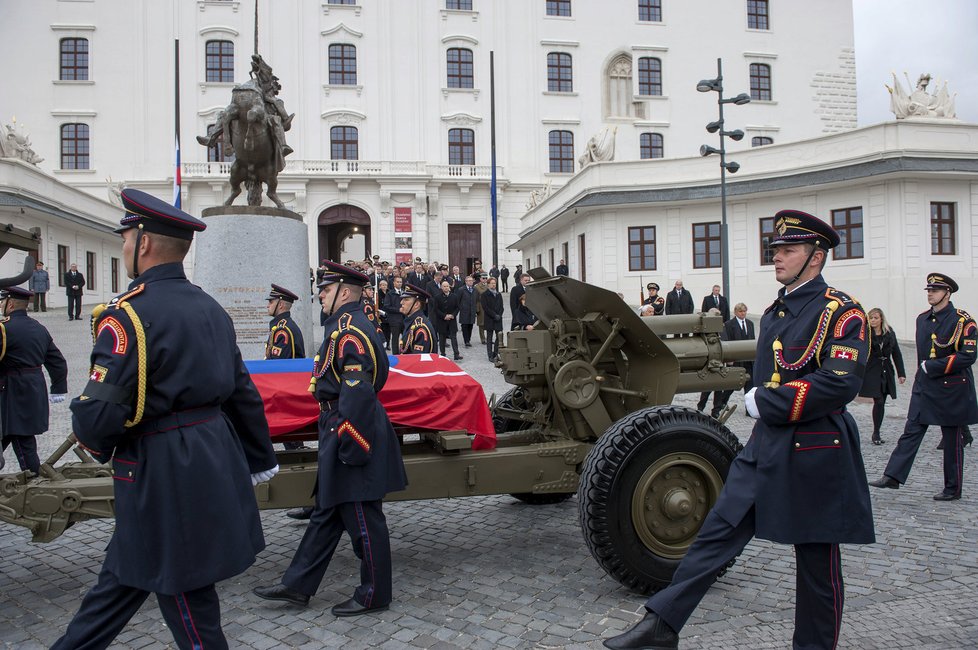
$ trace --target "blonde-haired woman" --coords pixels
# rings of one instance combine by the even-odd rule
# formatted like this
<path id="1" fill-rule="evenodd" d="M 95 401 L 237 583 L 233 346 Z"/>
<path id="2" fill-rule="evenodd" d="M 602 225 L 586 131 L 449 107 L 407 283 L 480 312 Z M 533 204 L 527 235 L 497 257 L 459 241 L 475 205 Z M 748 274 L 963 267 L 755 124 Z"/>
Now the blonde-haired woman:
<path id="1" fill-rule="evenodd" d="M 869 352 L 862 388 L 858 394 L 863 397 L 869 397 L 874 400 L 873 413 L 873 425 L 872 444 L 877 445 L 884 443 L 879 433 L 884 414 L 884 406 L 887 396 L 896 399 L 896 387 L 895 376 L 901 385 L 905 382 L 906 374 L 902 356 L 895 333 L 887 322 L 881 309 L 874 308 L 868 311 L 868 319 L 871 332 Z M 896 368 L 896 374 L 894 375 L 894 364 Z"/>

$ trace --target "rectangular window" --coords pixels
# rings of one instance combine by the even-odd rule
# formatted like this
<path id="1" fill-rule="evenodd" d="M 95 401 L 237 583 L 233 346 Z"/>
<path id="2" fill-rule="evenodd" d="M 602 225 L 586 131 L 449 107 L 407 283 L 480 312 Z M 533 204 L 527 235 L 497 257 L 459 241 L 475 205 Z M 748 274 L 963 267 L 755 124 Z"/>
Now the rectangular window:
<path id="1" fill-rule="evenodd" d="M 356 0 L 328 0 L 327 4 L 340 5 L 355 5 Z"/>
<path id="2" fill-rule="evenodd" d="M 930 206 L 931 212 L 931 253 L 935 255 L 956 255 L 955 216 L 955 203 L 941 202 L 932 202 Z"/>
<path id="3" fill-rule="evenodd" d="M 447 0 L 446 5 L 446 9 L 453 10 L 458 10 L 471 11 L 473 7 L 472 0 Z"/>
<path id="4" fill-rule="evenodd" d="M 453 88 L 470 89 L 474 88 L 473 65 L 473 54 L 471 50 L 463 48 L 449 48 L 447 51 L 447 80 L 448 88 Z"/>
<path id="5" fill-rule="evenodd" d="M 58 285 L 62 287 L 66 286 L 64 280 L 65 275 L 68 271 L 69 267 L 69 250 L 67 246 L 59 245 L 57 247 L 58 281 Z"/>
<path id="6" fill-rule="evenodd" d="M 571 0 L 546 0 L 546 15 L 551 16 L 571 16 Z"/>
<path id="7" fill-rule="evenodd" d="M 562 245 L 562 254 L 561 259 L 564 259 L 564 264 L 569 266 L 569 243 L 565 241 Z"/>
<path id="8" fill-rule="evenodd" d="M 629 271 L 635 271 L 656 270 L 656 253 L 655 238 L 656 230 L 654 226 L 628 227 L 629 265 Z"/>
<path id="9" fill-rule="evenodd" d="M 721 234 L 721 222 L 709 222 L 707 223 L 693 224 L 692 228 L 693 234 L 693 242 L 694 268 L 719 268 L 721 264 Z"/>
<path id="10" fill-rule="evenodd" d="M 96 286 L 95 280 L 96 274 L 96 253 L 87 250 L 86 255 L 86 288 L 89 290 L 95 290 Z"/>
<path id="11" fill-rule="evenodd" d="M 557 130 L 549 132 L 549 172 L 564 173 L 574 173 L 574 168 L 573 133 L 569 131 Z"/>
<path id="12" fill-rule="evenodd" d="M 772 99 L 770 66 L 763 64 L 750 64 L 750 95 L 752 100 L 770 101 Z"/>
<path id="13" fill-rule="evenodd" d="M 329 67 L 329 85 L 357 85 L 357 69 L 356 50 L 355 46 L 347 44 L 333 44 L 328 47 Z"/>
<path id="14" fill-rule="evenodd" d="M 760 262 L 762 266 L 773 264 L 774 251 L 770 247 L 770 242 L 775 239 L 774 217 L 763 217 L 759 221 Z"/>
<path id="15" fill-rule="evenodd" d="M 585 236 L 583 233 L 578 236 L 578 242 L 579 262 L 578 264 L 581 282 L 587 282 L 586 271 L 586 241 Z"/>
<path id="16" fill-rule="evenodd" d="M 748 29 L 769 30 L 768 0 L 747 0 Z"/>
<path id="17" fill-rule="evenodd" d="M 542 259 L 542 254 L 537 254 L 537 268 L 541 268 L 543 266 Z"/>
<path id="18" fill-rule="evenodd" d="M 555 260 L 554 249 L 550 248 L 548 253 L 549 257 L 549 271 L 553 276 L 555 267 L 554 260 Z"/>
<path id="19" fill-rule="evenodd" d="M 475 165 L 474 144 L 474 131 L 471 129 L 449 129 L 449 165 Z"/>
<path id="20" fill-rule="evenodd" d="M 207 42 L 205 48 L 205 82 L 221 82 L 228 83 L 234 81 L 234 45 L 232 41 L 216 40 Z"/>
<path id="21" fill-rule="evenodd" d="M 331 150 L 331 160 L 358 160 L 358 131 L 356 127 L 346 126 L 338 126 L 330 128 Z"/>
<path id="22" fill-rule="evenodd" d="M 89 126 L 85 124 L 65 124 L 61 126 L 61 169 L 90 169 L 90 149 Z"/>
<path id="23" fill-rule="evenodd" d="M 84 38 L 65 38 L 60 40 L 60 80 L 71 80 L 76 81 L 89 79 L 88 59 L 89 55 L 89 41 Z"/>
<path id="24" fill-rule="evenodd" d="M 863 257 L 863 218 L 861 206 L 831 211 L 832 225 L 840 235 L 840 244 L 833 249 L 833 259 L 839 260 L 844 259 L 857 259 Z"/>
<path id="25" fill-rule="evenodd" d="M 638 0 L 639 18 L 640 21 L 656 22 L 662 22 L 662 17 L 661 0 Z"/>
<path id="26" fill-rule="evenodd" d="M 570 54 L 562 53 L 548 53 L 547 58 L 548 91 L 553 92 L 573 92 L 572 69 L 572 58 Z"/>
<path id="27" fill-rule="evenodd" d="M 663 135 L 656 133 L 642 133 L 640 136 L 640 159 L 650 159 L 663 158 L 664 154 L 664 148 Z"/>
<path id="28" fill-rule="evenodd" d="M 639 60 L 639 94 L 647 96 L 662 96 L 662 83 L 661 60 L 653 57 L 641 57 Z"/>
<path id="29" fill-rule="evenodd" d="M 234 155 L 229 155 L 225 153 L 224 146 L 224 138 L 222 134 L 215 140 L 213 145 L 207 147 L 208 162 L 233 162 L 235 159 Z M 211 136 L 215 130 L 220 127 L 216 124 L 209 124 L 206 128 L 208 136 Z"/>
<path id="30" fill-rule="evenodd" d="M 110 259 L 111 265 L 111 291 L 114 293 L 119 293 L 119 284 L 120 272 L 119 259 L 114 257 Z"/>

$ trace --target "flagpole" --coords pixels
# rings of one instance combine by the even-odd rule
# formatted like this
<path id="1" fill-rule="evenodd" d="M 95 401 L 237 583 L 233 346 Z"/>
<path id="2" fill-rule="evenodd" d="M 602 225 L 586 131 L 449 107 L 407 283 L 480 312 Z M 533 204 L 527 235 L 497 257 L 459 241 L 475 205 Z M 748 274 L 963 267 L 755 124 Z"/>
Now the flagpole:
<path id="1" fill-rule="evenodd" d="M 496 159 L 495 116 L 494 71 L 494 52 L 490 50 L 490 104 L 491 152 L 491 172 L 490 195 L 492 238 L 492 265 L 498 268 L 498 241 L 497 218 L 497 192 Z"/>
<path id="2" fill-rule="evenodd" d="M 180 139 L 180 70 L 179 47 L 179 40 L 177 37 L 174 41 L 175 90 L 175 157 L 174 190 L 173 203 L 176 208 L 181 208 L 182 199 L 181 194 L 182 187 L 181 178 Z"/>

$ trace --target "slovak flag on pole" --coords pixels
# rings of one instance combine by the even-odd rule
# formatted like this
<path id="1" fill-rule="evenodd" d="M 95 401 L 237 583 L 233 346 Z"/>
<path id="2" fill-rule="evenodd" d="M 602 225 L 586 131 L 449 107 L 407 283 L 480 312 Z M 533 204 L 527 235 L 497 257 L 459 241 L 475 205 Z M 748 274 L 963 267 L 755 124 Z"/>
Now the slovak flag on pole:
<path id="1" fill-rule="evenodd" d="M 174 177 L 174 188 L 173 205 L 180 210 L 181 206 L 181 168 L 180 149 L 179 134 L 175 139 L 175 159 L 176 165 Z"/>
<path id="2" fill-rule="evenodd" d="M 181 171 L 180 148 L 180 89 L 179 72 L 180 68 L 179 59 L 179 40 L 176 38 L 174 51 L 175 103 L 175 164 L 173 205 L 179 209 L 181 208 Z"/>

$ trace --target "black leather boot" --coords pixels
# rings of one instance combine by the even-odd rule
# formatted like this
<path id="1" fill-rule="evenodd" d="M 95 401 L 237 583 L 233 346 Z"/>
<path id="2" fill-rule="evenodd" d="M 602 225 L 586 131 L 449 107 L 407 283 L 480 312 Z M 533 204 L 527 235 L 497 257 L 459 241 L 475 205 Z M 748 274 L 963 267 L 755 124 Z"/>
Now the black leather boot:
<path id="1" fill-rule="evenodd" d="M 614 649 L 674 650 L 678 648 L 678 634 L 663 620 L 654 612 L 647 612 L 644 618 L 632 628 L 624 633 L 604 641 L 604 647 Z"/>
<path id="2" fill-rule="evenodd" d="M 280 584 L 268 587 L 258 587 L 253 589 L 253 593 L 261 598 L 268 600 L 282 601 L 301 606 L 306 606 L 310 600 L 310 596 L 302 594 L 283 585 Z"/>
<path id="3" fill-rule="evenodd" d="M 899 489 L 900 483 L 894 479 L 888 476 L 884 475 L 879 479 L 874 481 L 869 482 L 869 485 L 875 487 L 880 488 Z"/>

